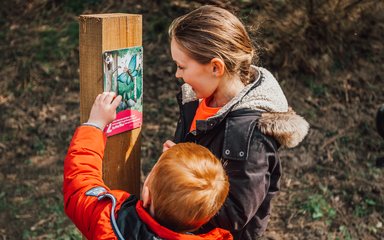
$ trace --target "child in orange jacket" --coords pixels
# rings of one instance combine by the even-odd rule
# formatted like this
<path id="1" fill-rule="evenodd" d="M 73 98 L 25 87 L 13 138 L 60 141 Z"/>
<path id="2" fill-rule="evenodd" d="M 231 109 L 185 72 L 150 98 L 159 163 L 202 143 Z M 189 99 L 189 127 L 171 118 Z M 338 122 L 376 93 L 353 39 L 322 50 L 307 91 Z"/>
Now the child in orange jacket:
<path id="1" fill-rule="evenodd" d="M 116 108 L 121 100 L 121 96 L 115 97 L 114 93 L 106 92 L 98 95 L 92 107 L 88 122 L 79 127 L 74 134 L 64 164 L 64 180 L 63 187 L 65 212 L 83 234 L 89 239 L 213 239 L 233 239 L 228 231 L 217 228 L 205 234 L 195 235 L 188 233 L 197 229 L 215 215 L 222 205 L 228 193 L 229 185 L 226 174 L 219 160 L 204 147 L 191 143 L 178 144 L 163 153 L 147 177 L 143 186 L 142 200 L 138 200 L 135 196 L 120 190 L 110 190 L 104 183 L 102 179 L 102 161 L 107 138 L 102 129 L 116 117 Z"/>

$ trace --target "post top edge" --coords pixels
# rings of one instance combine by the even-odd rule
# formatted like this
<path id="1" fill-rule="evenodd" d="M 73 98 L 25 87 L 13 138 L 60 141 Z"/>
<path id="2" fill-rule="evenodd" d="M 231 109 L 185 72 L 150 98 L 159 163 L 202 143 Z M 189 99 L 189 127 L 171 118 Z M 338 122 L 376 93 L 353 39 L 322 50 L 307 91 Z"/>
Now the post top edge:
<path id="1" fill-rule="evenodd" d="M 80 19 L 87 18 L 97 18 L 101 19 L 103 18 L 120 17 L 132 17 L 137 16 L 135 17 L 139 17 L 143 16 L 141 14 L 137 14 L 121 13 L 106 13 L 102 14 L 88 14 L 80 15 L 79 17 Z"/>

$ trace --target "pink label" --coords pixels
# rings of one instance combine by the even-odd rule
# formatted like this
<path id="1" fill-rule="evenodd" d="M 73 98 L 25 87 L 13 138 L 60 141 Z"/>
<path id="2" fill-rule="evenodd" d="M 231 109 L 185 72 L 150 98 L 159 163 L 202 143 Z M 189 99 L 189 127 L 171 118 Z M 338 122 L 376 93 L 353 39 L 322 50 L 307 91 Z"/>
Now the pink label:
<path id="1" fill-rule="evenodd" d="M 141 127 L 142 123 L 142 113 L 136 110 L 125 110 L 118 113 L 116 119 L 105 127 L 104 131 L 108 137 L 111 136 L 127 131 L 137 128 Z"/>

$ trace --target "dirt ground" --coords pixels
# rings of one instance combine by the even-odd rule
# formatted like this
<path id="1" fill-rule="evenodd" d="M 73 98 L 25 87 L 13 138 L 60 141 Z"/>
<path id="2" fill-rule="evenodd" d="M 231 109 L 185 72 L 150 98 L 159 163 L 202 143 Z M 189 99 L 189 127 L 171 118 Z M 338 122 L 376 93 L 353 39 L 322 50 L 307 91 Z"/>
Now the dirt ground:
<path id="1" fill-rule="evenodd" d="M 142 166 L 143 176 L 147 173 L 159 155 L 162 143 L 173 135 L 178 114 L 178 108 L 174 97 L 178 90 L 174 73 L 175 67 L 170 57 L 167 30 L 172 19 L 198 6 L 208 3 L 219 5 L 235 12 L 248 27 L 259 50 L 259 65 L 268 68 L 277 77 L 292 107 L 310 123 L 311 129 L 304 142 L 294 149 L 281 149 L 283 172 L 280 195 L 274 200 L 271 220 L 264 239 L 384 239 L 384 168 L 376 166 L 376 159 L 384 156 L 384 140 L 380 138 L 375 129 L 375 112 L 384 101 L 384 2 L 375 0 L 315 0 L 298 1 L 292 0 L 192 1 L 174 0 L 114 1 L 88 0 L 80 1 L 17 0 L 0 2 L 0 77 L 0 203 L 0 239 L 82 239 L 80 235 L 62 211 L 62 180 L 63 160 L 74 130 L 79 124 L 79 73 L 78 26 L 77 17 L 81 14 L 114 12 L 143 13 L 144 81 L 144 123 L 142 131 Z"/>

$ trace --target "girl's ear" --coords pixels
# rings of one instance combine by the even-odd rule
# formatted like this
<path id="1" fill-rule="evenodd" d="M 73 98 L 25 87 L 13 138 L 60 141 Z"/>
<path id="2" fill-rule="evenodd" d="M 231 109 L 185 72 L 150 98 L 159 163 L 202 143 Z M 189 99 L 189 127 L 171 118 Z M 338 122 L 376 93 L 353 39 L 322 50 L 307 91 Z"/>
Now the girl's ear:
<path id="1" fill-rule="evenodd" d="M 142 197 L 143 203 L 143 207 L 146 208 L 150 206 L 151 204 L 151 197 L 149 189 L 147 186 L 143 186 Z"/>
<path id="2" fill-rule="evenodd" d="M 211 63 L 212 68 L 212 72 L 215 77 L 222 77 L 224 75 L 225 69 L 225 65 L 223 60 L 219 58 L 213 58 L 210 63 Z"/>

